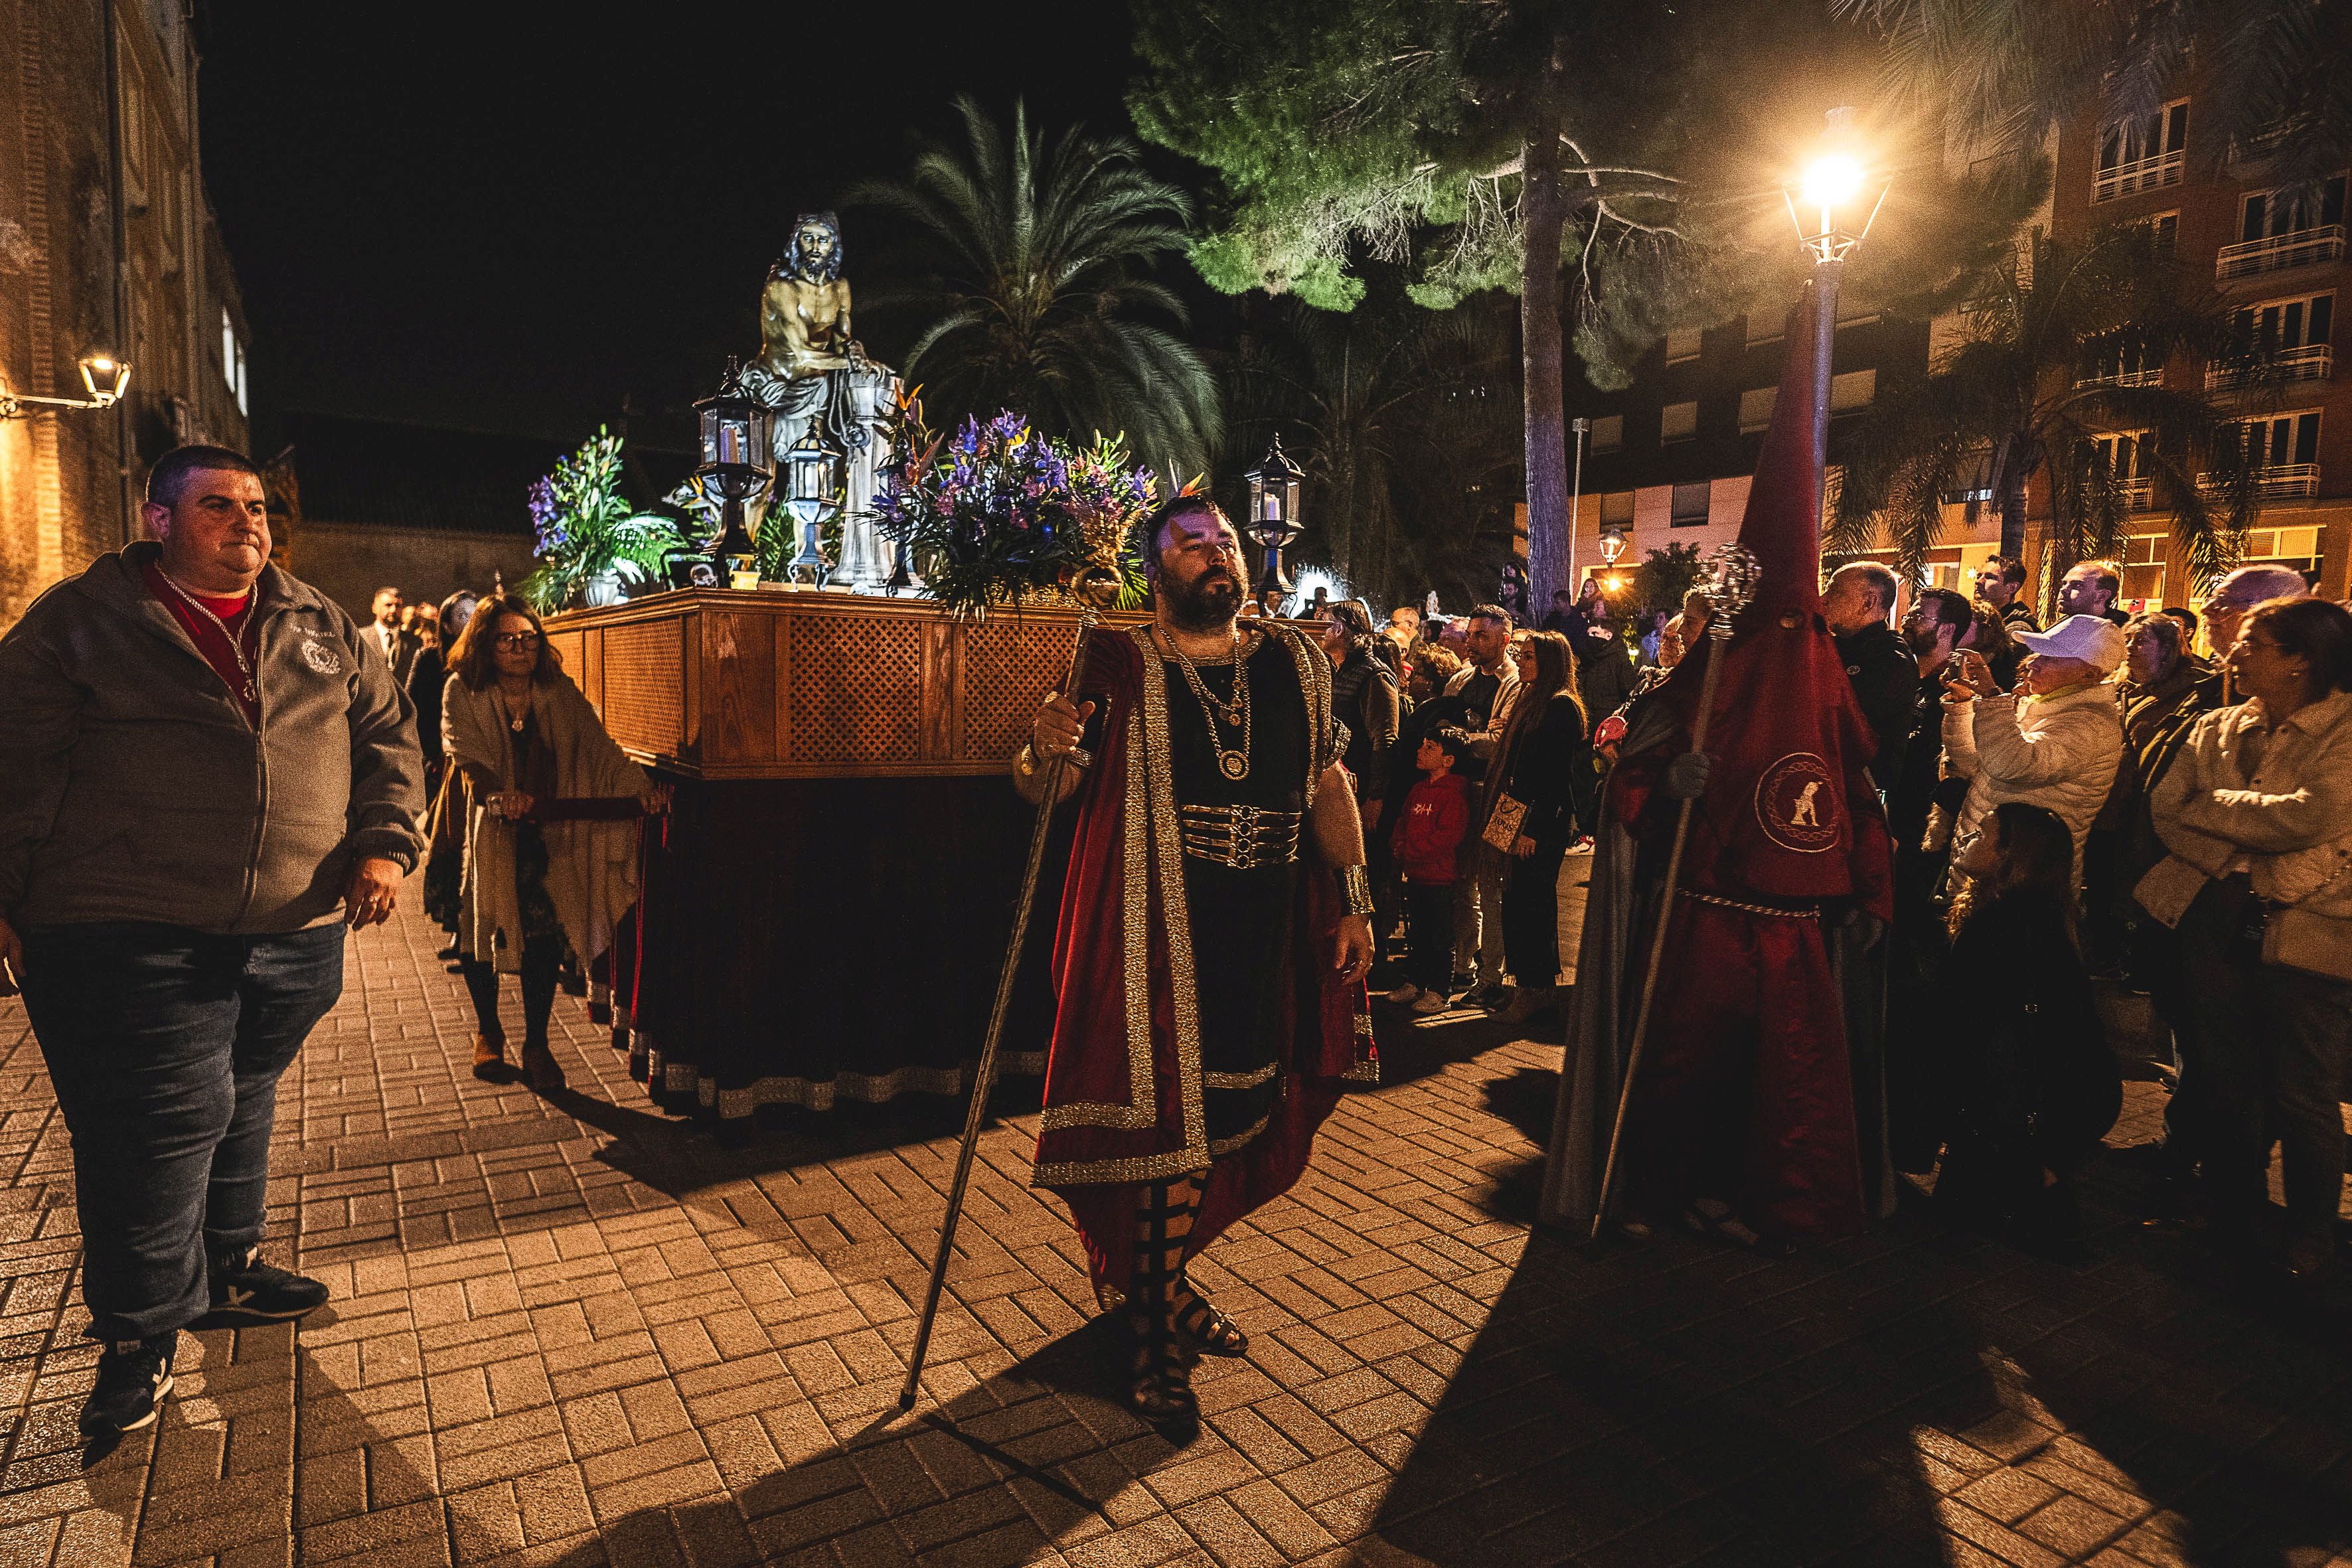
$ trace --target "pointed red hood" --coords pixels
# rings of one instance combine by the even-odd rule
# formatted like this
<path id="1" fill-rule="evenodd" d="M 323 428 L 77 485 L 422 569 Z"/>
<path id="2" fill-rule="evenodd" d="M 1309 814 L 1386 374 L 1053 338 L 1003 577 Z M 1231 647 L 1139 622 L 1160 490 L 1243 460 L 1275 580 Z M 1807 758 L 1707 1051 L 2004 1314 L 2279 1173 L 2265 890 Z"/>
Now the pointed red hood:
<path id="1" fill-rule="evenodd" d="M 1820 610 L 1820 524 L 1825 451 L 1829 341 L 1816 331 L 1820 292 L 1811 281 L 1790 331 L 1782 378 L 1748 496 L 1738 541 L 1755 556 L 1759 574 L 1749 606 L 1738 617 L 1727 647 L 1713 641 L 1680 667 L 1664 694 L 1685 720 L 1675 751 L 1688 746 L 1688 722 L 1709 659 L 1724 656 L 1705 748 L 1715 760 L 1708 790 L 1695 814 L 1682 876 L 1685 887 L 1726 897 L 1794 900 L 1852 897 L 1886 915 L 1891 911 L 1889 845 L 1880 802 L 1864 769 L 1876 746 Z"/>

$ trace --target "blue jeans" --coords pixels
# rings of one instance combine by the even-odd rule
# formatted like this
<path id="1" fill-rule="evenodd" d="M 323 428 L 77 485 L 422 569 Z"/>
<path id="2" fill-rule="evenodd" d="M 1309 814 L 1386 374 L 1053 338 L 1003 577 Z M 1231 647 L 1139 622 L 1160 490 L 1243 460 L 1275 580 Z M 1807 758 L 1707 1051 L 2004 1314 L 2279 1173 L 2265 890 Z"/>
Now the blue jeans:
<path id="1" fill-rule="evenodd" d="M 26 931 L 25 1003 L 72 1140 L 90 1338 L 118 1342 L 182 1328 L 209 1310 L 208 1260 L 250 1248 L 262 1237 L 277 1079 L 341 993 L 345 932 L 341 923 L 273 936 L 218 936 L 160 923 L 122 922 L 57 926 Z"/>

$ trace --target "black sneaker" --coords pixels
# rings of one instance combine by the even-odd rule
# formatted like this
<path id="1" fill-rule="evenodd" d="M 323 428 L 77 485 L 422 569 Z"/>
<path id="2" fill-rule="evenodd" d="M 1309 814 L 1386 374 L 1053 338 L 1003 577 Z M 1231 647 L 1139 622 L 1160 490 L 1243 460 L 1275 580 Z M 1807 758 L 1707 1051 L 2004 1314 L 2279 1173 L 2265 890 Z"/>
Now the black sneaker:
<path id="1" fill-rule="evenodd" d="M 79 1417 L 79 1429 L 86 1436 L 100 1437 L 142 1428 L 155 1421 L 162 1401 L 173 1386 L 173 1367 L 178 1339 L 177 1330 L 144 1338 L 106 1343 L 100 1358 L 97 1384 Z"/>
<path id="2" fill-rule="evenodd" d="M 279 1321 L 299 1317 L 325 1303 L 330 1295 L 325 1284 L 262 1261 L 257 1245 L 242 1257 L 215 1258 L 209 1274 L 212 1315 L 231 1321 Z"/>

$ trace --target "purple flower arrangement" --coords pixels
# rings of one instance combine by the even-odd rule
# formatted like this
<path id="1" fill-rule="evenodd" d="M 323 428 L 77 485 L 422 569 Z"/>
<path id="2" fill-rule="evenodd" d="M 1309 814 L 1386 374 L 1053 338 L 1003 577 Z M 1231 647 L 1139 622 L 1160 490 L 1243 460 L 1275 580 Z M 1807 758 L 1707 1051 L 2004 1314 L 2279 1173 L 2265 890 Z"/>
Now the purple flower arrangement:
<path id="1" fill-rule="evenodd" d="M 994 608 L 1055 600 L 1082 573 L 1108 570 L 1118 579 L 1124 601 L 1140 599 L 1140 565 L 1129 546 L 1129 532 L 1156 502 L 1158 488 L 1150 469 L 1130 464 L 1122 437 L 1100 437 L 1085 449 L 1047 438 L 1032 428 L 1024 416 L 1008 409 L 985 421 L 970 417 L 951 437 L 935 437 L 923 422 L 919 401 L 910 394 L 900 400 L 892 438 L 898 463 L 886 474 L 873 511 L 883 532 L 909 546 L 931 593 L 961 616 L 981 616 Z"/>
<path id="2" fill-rule="evenodd" d="M 520 588 L 541 611 L 552 611 L 579 600 L 600 577 L 630 586 L 653 579 L 666 550 L 684 542 L 672 521 L 664 516 L 638 512 L 621 493 L 622 438 L 600 427 L 596 436 L 560 460 L 552 471 L 529 486 L 527 500 L 540 564 Z"/>

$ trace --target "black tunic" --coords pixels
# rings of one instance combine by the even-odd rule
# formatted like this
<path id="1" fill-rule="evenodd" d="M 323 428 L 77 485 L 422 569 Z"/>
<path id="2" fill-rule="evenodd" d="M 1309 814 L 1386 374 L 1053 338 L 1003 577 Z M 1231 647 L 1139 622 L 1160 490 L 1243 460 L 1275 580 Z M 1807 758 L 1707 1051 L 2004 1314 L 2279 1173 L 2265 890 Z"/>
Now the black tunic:
<path id="1" fill-rule="evenodd" d="M 1183 858 L 1203 1074 L 1203 1108 L 1213 1154 L 1238 1148 L 1262 1129 L 1278 1094 L 1278 1048 L 1285 1016 L 1298 862 L 1240 869 L 1188 854 Z M 1241 733 L 1216 721 L 1218 744 L 1211 744 L 1211 721 L 1172 657 L 1165 664 L 1173 793 L 1178 805 L 1245 805 L 1303 813 L 1309 760 L 1308 721 L 1296 661 L 1277 638 L 1264 637 L 1246 659 L 1252 707 L 1249 773 L 1238 782 L 1225 777 L 1217 762 L 1218 747 L 1238 748 Z M 1234 664 L 1194 662 L 1210 697 L 1223 702 L 1233 695 Z M 1308 853 L 1307 826 L 1300 823 L 1300 855 Z"/>

